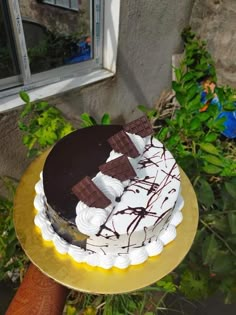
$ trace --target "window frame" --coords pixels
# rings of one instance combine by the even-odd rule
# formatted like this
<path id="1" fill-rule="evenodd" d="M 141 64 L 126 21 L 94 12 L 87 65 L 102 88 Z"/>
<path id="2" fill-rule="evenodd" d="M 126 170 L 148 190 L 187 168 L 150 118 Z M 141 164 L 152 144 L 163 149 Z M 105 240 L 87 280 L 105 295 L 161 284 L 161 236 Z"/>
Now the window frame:
<path id="1" fill-rule="evenodd" d="M 80 87 L 114 76 L 116 69 L 116 65 L 119 27 L 120 7 L 120 0 L 103 0 L 103 10 L 101 27 L 100 31 L 102 35 L 102 45 L 100 45 L 101 52 L 95 52 L 101 54 L 97 61 L 95 55 L 93 61 L 88 61 L 81 63 L 78 71 L 76 70 L 74 65 L 66 65 L 67 72 L 61 71 L 62 67 L 50 70 L 50 73 L 55 72 L 56 75 L 53 81 L 47 79 L 47 72 L 34 75 L 35 82 L 29 81 L 27 75 L 27 68 L 30 66 L 21 62 L 20 67 L 23 69 L 26 83 L 24 86 L 20 86 L 10 89 L 11 94 L 7 91 L 0 92 L 0 112 L 2 112 L 22 105 L 23 103 L 19 96 L 19 92 L 23 90 L 27 91 L 32 101 L 52 96 Z M 101 40 L 101 36 L 97 36 L 93 40 Z M 14 6 L 18 1 L 13 0 L 12 5 Z M 20 41 L 15 45 L 23 45 Z M 96 24 L 96 14 L 94 14 L 95 22 Z M 23 49 L 26 53 L 26 45 Z M 97 62 L 97 67 L 93 65 Z M 19 27 L 19 25 L 15 25 L 14 27 Z M 18 9 L 15 7 L 16 13 Z"/>
<path id="2" fill-rule="evenodd" d="M 60 8 L 74 11 L 79 11 L 79 4 L 77 9 L 70 7 L 70 0 L 66 0 L 68 1 L 68 6 L 64 5 L 61 5 L 57 3 L 52 3 L 52 1 L 55 2 L 58 0 L 51 0 L 53 1 L 45 0 L 41 0 L 43 1 L 39 1 L 43 4 L 50 5 Z"/>

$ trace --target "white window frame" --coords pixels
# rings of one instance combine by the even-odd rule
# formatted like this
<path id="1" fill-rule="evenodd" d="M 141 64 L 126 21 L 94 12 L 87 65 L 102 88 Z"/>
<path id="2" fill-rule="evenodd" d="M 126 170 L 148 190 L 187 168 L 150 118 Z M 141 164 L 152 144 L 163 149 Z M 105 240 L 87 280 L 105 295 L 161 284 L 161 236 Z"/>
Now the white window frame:
<path id="1" fill-rule="evenodd" d="M 47 4 L 61 8 L 65 8 L 69 10 L 78 11 L 79 11 L 79 6 L 78 4 L 77 8 L 71 6 L 71 0 L 67 0 L 67 4 L 68 2 L 67 6 L 66 4 L 61 4 L 57 2 L 59 0 L 43 0 L 42 2 L 43 4 Z"/>
<path id="2" fill-rule="evenodd" d="M 43 80 L 43 86 L 37 86 L 37 75 L 35 75 L 36 81 L 27 85 L 11 89 L 13 92 L 12 96 L 0 91 L 0 113 L 23 105 L 23 102 L 19 96 L 19 92 L 22 90 L 26 90 L 30 97 L 31 101 L 39 100 L 62 93 L 66 92 L 73 89 L 88 85 L 113 76 L 116 72 L 117 49 L 118 45 L 120 10 L 120 0 L 104 0 L 103 25 L 102 34 L 103 32 L 102 51 L 102 58 L 100 66 L 97 70 L 93 67 L 90 71 L 87 66 L 85 67 L 81 66 L 79 71 L 74 71 L 75 66 L 71 65 L 66 66 L 67 71 L 63 77 L 61 76 L 55 77 L 55 82 L 47 82 L 47 72 L 38 74 L 38 80 Z M 21 69 L 25 68 L 25 72 L 27 75 L 27 64 L 21 64 Z M 57 72 L 60 68 L 49 71 L 53 71 Z M 18 45 L 23 44 L 19 42 Z M 20 50 L 24 51 L 24 48 Z M 95 61 L 96 63 L 96 56 Z"/>

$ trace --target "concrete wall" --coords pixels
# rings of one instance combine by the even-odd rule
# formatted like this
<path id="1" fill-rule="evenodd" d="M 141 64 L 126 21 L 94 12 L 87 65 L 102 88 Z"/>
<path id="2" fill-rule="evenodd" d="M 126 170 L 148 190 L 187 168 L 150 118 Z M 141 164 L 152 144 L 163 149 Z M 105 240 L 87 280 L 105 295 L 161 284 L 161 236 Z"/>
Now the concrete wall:
<path id="1" fill-rule="evenodd" d="M 201 38 L 207 41 L 207 49 L 211 54 L 215 62 L 216 66 L 218 82 L 219 85 L 229 85 L 236 88 L 236 78 L 235 74 L 236 70 L 236 0 L 196 0 L 192 10 L 191 21 L 192 30 L 197 33 Z"/>
<path id="2" fill-rule="evenodd" d="M 180 36 L 181 31 L 189 22 L 190 15 L 194 0 L 128 0 L 121 2 L 120 26 L 118 56 L 117 74 L 114 78 L 80 89 L 69 92 L 50 99 L 50 103 L 59 107 L 74 124 L 78 126 L 80 114 L 86 111 L 98 119 L 106 112 L 110 113 L 114 123 L 120 123 L 134 119 L 140 115 L 136 105 L 143 104 L 151 107 L 164 89 L 169 89 L 171 85 L 171 55 L 182 51 L 182 46 Z M 19 178 L 30 161 L 26 157 L 26 151 L 21 142 L 21 135 L 17 128 L 18 110 L 13 111 L 0 115 L 0 174 L 10 175 Z"/>

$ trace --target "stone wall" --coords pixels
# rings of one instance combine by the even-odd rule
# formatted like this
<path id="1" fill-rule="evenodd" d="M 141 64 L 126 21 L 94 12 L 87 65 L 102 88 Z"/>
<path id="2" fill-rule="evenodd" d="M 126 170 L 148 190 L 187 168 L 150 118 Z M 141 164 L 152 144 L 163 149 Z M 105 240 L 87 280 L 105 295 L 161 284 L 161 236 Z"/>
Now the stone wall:
<path id="1" fill-rule="evenodd" d="M 193 31 L 197 33 L 201 38 L 207 41 L 207 47 L 212 56 L 215 61 L 217 70 L 218 84 L 223 85 L 227 84 L 236 88 L 236 0 L 195 0 L 191 17 L 191 24 Z"/>

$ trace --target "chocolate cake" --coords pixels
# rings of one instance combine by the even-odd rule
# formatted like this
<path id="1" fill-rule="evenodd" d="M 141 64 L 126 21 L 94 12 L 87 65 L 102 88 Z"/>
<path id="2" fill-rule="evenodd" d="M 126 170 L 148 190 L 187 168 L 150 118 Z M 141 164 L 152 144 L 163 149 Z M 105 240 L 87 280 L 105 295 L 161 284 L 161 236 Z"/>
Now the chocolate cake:
<path id="1" fill-rule="evenodd" d="M 183 207 L 183 200 L 180 194 L 180 176 L 178 167 L 175 160 L 169 151 L 156 139 L 152 135 L 152 129 L 146 117 L 142 117 L 124 126 L 112 125 L 94 126 L 78 130 L 65 137 L 54 146 L 46 159 L 40 180 L 36 185 L 36 195 L 34 204 L 37 211 L 35 223 L 41 230 L 42 235 L 45 240 L 53 241 L 58 252 L 71 255 L 77 262 L 108 269 L 112 267 L 126 268 L 130 265 L 143 263 L 148 257 L 158 255 L 166 244 L 174 239 L 176 235 L 176 227 L 182 220 L 181 208 Z"/>

